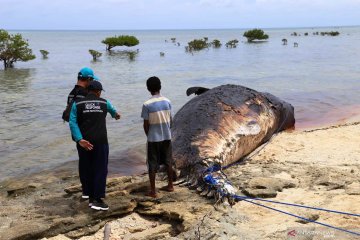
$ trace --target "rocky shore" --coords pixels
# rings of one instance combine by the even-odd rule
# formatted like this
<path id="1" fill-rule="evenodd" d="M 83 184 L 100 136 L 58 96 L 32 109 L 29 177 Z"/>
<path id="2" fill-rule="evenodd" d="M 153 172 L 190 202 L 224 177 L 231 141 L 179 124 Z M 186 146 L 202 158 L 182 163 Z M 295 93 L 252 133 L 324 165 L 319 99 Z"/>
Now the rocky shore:
<path id="1" fill-rule="evenodd" d="M 52 170 L 0 183 L 0 240 L 33 239 L 67 240 L 72 239 L 90 240 L 101 239 L 277 239 L 324 239 L 327 233 L 327 239 L 360 239 L 354 235 L 329 229 L 242 200 L 231 207 L 222 205 L 214 207 L 214 200 L 205 198 L 185 187 L 176 187 L 175 192 L 159 192 L 159 198 L 155 199 L 143 196 L 148 187 L 147 175 L 115 177 L 108 179 L 107 200 L 111 210 L 104 212 L 95 212 L 87 206 L 87 202 L 82 201 L 78 178 L 74 167 L 64 166 Z M 248 160 L 230 168 L 225 172 L 234 185 L 239 188 L 238 194 L 254 197 L 259 197 L 272 200 L 324 208 L 360 214 L 360 122 L 345 125 L 305 131 L 284 132 L 276 136 L 259 154 Z M 360 232 L 360 217 L 342 215 L 256 201 L 258 203 L 352 231 Z M 159 179 L 156 184 L 159 188 L 167 183 Z"/>

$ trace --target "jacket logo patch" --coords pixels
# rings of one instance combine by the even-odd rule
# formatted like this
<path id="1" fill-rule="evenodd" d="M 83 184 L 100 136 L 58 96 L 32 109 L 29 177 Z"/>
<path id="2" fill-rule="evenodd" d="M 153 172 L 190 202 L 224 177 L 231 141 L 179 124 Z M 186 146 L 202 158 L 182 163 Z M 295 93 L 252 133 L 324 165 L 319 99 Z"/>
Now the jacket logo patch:
<path id="1" fill-rule="evenodd" d="M 86 103 L 85 105 L 85 109 L 90 110 L 100 110 L 101 109 L 100 105 L 96 105 L 95 103 Z"/>

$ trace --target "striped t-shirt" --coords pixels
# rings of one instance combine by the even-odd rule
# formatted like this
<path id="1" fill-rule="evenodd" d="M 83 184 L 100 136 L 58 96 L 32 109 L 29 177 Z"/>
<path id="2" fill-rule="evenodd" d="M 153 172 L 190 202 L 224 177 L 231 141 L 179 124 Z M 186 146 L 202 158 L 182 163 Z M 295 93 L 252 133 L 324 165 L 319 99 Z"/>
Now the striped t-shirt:
<path id="1" fill-rule="evenodd" d="M 160 95 L 155 95 L 143 104 L 141 116 L 144 120 L 148 120 L 149 122 L 148 142 L 160 142 L 166 140 L 171 140 L 171 132 L 170 127 L 172 115 L 172 109 L 170 100 Z"/>

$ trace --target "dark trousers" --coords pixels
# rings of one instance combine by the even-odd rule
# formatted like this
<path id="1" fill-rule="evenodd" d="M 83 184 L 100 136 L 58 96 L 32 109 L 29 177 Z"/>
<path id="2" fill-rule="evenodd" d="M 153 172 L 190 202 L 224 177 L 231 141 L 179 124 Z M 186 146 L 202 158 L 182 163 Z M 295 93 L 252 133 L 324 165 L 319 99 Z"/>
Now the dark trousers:
<path id="1" fill-rule="evenodd" d="M 106 181 L 108 170 L 108 162 L 109 148 L 108 144 L 94 144 L 93 150 L 88 151 L 83 148 L 77 143 L 77 147 L 79 158 L 79 172 L 80 180 L 82 187 L 83 195 L 87 195 L 91 197 L 96 199 L 105 197 Z"/>
<path id="2" fill-rule="evenodd" d="M 172 166 L 172 144 L 171 140 L 163 140 L 165 141 L 157 142 L 147 142 L 147 161 L 148 171 L 151 172 L 157 172 L 159 169 L 160 165 Z"/>

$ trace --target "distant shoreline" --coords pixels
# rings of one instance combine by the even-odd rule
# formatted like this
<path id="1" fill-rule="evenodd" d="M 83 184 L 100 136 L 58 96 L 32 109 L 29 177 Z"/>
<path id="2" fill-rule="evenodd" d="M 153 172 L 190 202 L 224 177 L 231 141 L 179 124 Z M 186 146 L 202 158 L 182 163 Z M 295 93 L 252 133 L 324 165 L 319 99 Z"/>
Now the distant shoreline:
<path id="1" fill-rule="evenodd" d="M 187 31 L 196 30 L 200 31 L 219 30 L 246 30 L 254 28 L 255 27 L 245 27 L 243 28 L 203 28 L 185 29 L 187 28 L 181 29 L 128 29 L 6 29 L 9 31 L 49 31 L 47 32 L 60 31 L 71 32 L 75 31 L 94 32 L 99 32 L 120 31 Z M 360 23 L 359 25 L 337 26 L 310 26 L 288 27 L 257 27 L 259 28 L 267 30 L 275 30 L 296 29 L 312 29 L 343 28 L 355 28 L 360 27 Z"/>

